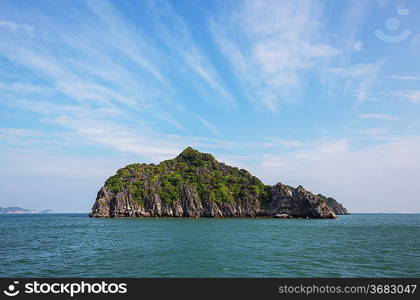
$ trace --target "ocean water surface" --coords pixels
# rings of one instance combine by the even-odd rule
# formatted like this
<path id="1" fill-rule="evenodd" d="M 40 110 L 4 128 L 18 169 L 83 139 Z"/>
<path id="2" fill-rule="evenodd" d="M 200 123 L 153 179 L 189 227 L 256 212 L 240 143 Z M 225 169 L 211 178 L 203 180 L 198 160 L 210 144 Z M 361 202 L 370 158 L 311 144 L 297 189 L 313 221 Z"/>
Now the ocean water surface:
<path id="1" fill-rule="evenodd" d="M 84 214 L 31 214 L 27 215 L 0 215 L 0 277 L 420 277 L 420 214 L 357 214 L 342 216 L 335 220 L 279 219 L 195 219 L 153 218 L 93 219 Z"/>

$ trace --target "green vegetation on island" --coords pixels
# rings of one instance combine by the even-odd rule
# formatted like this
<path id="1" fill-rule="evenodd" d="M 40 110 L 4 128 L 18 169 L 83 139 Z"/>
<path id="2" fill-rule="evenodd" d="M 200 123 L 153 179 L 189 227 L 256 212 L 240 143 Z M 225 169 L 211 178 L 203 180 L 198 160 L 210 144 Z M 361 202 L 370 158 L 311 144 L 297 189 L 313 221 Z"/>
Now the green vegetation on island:
<path id="1" fill-rule="evenodd" d="M 188 147 L 176 157 L 157 164 L 132 164 L 120 169 L 112 176 L 107 179 L 104 186 L 99 190 L 96 200 L 89 215 L 94 217 L 235 217 L 316 218 L 335 218 L 337 213 L 346 212 L 342 206 L 333 199 L 315 195 L 300 186 L 294 188 L 281 182 L 271 186 L 267 185 L 244 169 L 229 166 L 222 162 L 218 162 L 211 154 L 203 153 Z"/>
<path id="2" fill-rule="evenodd" d="M 253 176 L 246 170 L 228 166 L 223 163 L 219 163 L 211 154 L 203 153 L 188 147 L 174 159 L 164 161 L 157 165 L 151 164 L 132 164 L 118 170 L 116 174 L 108 178 L 105 183 L 105 186 L 115 193 L 122 191 L 123 187 L 126 187 L 130 193 L 136 200 L 139 205 L 142 205 L 142 200 L 145 195 L 146 191 L 156 191 L 162 200 L 168 203 L 179 201 L 182 195 L 182 185 L 188 185 L 194 187 L 201 198 L 207 198 L 217 203 L 221 203 L 225 202 L 230 203 L 235 201 L 235 199 L 241 198 L 251 195 L 258 197 L 262 203 L 265 203 L 268 197 L 267 189 L 270 187 L 263 184 L 257 177 Z M 150 187 L 148 189 L 144 188 L 146 184 Z"/>

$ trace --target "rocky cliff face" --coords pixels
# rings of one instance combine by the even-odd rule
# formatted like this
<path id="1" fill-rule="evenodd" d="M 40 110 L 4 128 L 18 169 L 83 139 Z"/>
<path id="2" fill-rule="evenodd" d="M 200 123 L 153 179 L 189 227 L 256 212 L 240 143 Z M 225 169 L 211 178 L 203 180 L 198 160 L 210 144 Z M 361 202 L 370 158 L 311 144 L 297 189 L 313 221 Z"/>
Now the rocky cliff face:
<path id="1" fill-rule="evenodd" d="M 338 201 L 331 197 L 326 197 L 320 194 L 316 195 L 322 200 L 320 201 L 325 201 L 329 207 L 333 210 L 336 215 L 347 215 L 351 213 L 340 203 Z"/>
<path id="2" fill-rule="evenodd" d="M 292 217 L 315 218 L 335 218 L 336 214 L 326 201 L 306 190 L 301 186 L 295 188 L 279 183 L 273 186 L 264 185 L 260 180 L 245 170 L 228 166 L 215 160 L 211 154 L 201 153 L 191 148 L 187 148 L 175 159 L 164 161 L 158 165 L 134 164 L 118 170 L 116 174 L 108 179 L 98 193 L 96 200 L 89 215 L 93 217 L 163 217 L 272 217 L 285 218 Z"/>

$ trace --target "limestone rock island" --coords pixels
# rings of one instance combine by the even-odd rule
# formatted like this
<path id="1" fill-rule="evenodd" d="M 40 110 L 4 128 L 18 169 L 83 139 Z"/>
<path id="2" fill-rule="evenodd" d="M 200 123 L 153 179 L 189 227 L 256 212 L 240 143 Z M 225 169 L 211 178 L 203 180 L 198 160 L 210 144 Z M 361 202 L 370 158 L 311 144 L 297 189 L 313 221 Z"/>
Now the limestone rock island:
<path id="1" fill-rule="evenodd" d="M 156 164 L 132 164 L 118 170 L 116 174 L 107 179 L 104 186 L 99 190 L 96 200 L 89 215 L 91 217 L 215 217 L 266 217 L 289 218 L 336 218 L 336 214 L 348 214 L 347 210 L 333 198 L 328 198 L 322 195 L 315 195 L 300 186 L 296 188 L 279 183 L 272 186 L 267 185 L 244 169 L 229 166 L 216 160 L 211 154 L 203 153 L 188 147 L 175 158 Z"/>

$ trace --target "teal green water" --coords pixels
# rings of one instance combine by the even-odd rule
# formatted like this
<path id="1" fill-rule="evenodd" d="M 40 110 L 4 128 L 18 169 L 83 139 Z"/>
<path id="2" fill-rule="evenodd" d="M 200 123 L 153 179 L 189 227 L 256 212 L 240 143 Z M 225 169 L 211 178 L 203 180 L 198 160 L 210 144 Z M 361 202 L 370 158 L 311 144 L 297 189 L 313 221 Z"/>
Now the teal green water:
<path id="1" fill-rule="evenodd" d="M 170 218 L 152 219 L 92 219 L 82 214 L 42 214 L 36 215 L 0 215 L 0 256 L 1 262 L 0 277 L 420 277 L 420 215 L 378 214 L 354 214 L 333 220 L 279 219 L 174 219 Z"/>

